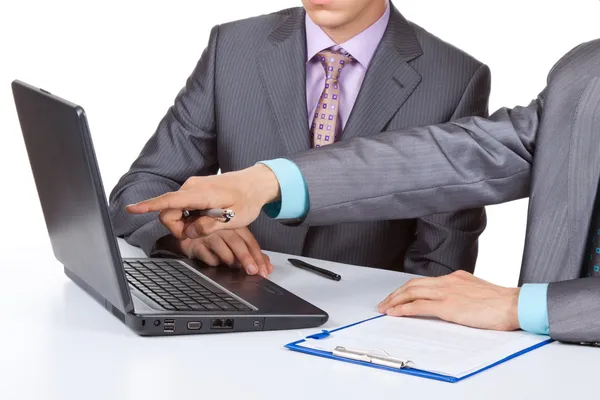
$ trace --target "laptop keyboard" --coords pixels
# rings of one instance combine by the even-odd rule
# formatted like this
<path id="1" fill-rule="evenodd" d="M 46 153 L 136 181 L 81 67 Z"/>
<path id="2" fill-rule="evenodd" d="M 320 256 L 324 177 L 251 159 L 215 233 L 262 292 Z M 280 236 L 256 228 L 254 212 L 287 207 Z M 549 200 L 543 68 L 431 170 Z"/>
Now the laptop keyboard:
<path id="1" fill-rule="evenodd" d="M 171 261 L 125 261 L 124 264 L 127 280 L 130 284 L 167 310 L 178 311 L 226 311 L 231 312 L 252 310 L 225 292 L 215 288 L 209 288 L 198 275 L 179 263 Z"/>

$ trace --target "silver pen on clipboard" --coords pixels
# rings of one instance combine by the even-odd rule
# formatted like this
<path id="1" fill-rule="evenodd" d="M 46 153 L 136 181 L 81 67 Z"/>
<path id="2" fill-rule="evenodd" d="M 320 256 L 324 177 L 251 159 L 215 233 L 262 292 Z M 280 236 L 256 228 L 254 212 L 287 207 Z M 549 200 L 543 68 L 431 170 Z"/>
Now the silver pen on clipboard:
<path id="1" fill-rule="evenodd" d="M 412 362 L 409 360 L 402 360 L 391 356 L 386 352 L 382 351 L 386 355 L 375 354 L 372 352 L 368 352 L 337 346 L 332 353 L 334 356 L 366 362 L 387 367 L 401 369 L 409 366 Z"/>

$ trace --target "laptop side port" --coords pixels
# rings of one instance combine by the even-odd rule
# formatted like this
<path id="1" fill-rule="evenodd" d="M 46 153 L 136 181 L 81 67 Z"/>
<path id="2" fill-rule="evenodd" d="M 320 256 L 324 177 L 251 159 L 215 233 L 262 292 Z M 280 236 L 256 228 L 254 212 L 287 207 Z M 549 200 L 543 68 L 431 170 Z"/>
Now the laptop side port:
<path id="1" fill-rule="evenodd" d="M 174 332 L 175 328 L 175 320 L 173 319 L 165 319 L 164 322 L 164 327 L 163 331 L 169 333 L 170 333 Z"/>
<path id="2" fill-rule="evenodd" d="M 234 321 L 233 319 L 212 319 L 211 329 L 220 329 L 218 330 L 224 329 L 222 330 L 229 329 L 233 329 Z"/>
<path id="3" fill-rule="evenodd" d="M 188 330 L 200 330 L 202 326 L 202 323 L 199 321 L 189 321 L 187 325 Z"/>

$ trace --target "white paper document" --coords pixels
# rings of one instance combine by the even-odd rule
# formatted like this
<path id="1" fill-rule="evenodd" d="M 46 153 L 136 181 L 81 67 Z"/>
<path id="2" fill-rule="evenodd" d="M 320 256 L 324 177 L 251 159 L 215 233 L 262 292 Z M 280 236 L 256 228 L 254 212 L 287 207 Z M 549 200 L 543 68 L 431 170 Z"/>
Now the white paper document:
<path id="1" fill-rule="evenodd" d="M 399 360 L 411 360 L 410 367 L 457 378 L 463 377 L 523 350 L 550 339 L 548 336 L 537 335 L 521 331 L 506 332 L 475 329 L 430 318 L 409 318 L 384 316 L 344 329 L 334 332 L 329 336 L 322 339 L 308 339 L 297 346 L 301 346 L 331 352 L 338 346 L 374 354 L 386 354 Z"/>

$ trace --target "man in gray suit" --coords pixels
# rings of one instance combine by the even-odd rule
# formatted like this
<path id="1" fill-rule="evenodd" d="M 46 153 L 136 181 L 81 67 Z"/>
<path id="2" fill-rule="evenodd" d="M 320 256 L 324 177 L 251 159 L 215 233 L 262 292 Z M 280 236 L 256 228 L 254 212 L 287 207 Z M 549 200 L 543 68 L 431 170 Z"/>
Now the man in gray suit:
<path id="1" fill-rule="evenodd" d="M 555 340 L 600 344 L 600 203 L 598 188 L 600 171 L 600 39 L 579 45 L 558 61 L 549 73 L 547 87 L 526 107 L 502 108 L 487 119 L 473 117 L 439 125 L 384 133 L 368 138 L 361 138 L 289 157 L 297 165 L 303 179 L 294 185 L 306 185 L 310 196 L 310 211 L 295 222 L 301 226 L 396 218 L 414 218 L 433 213 L 444 213 L 530 197 L 527 231 L 519 289 L 498 287 L 462 271 L 444 277 L 414 279 L 389 296 L 379 305 L 379 311 L 394 315 L 432 315 L 457 323 L 483 328 L 509 330 L 521 328 L 533 332 L 550 334 Z M 177 236 L 196 235 L 247 224 L 257 215 L 262 205 L 278 199 L 289 175 L 276 177 L 266 165 L 259 165 L 212 180 L 192 178 L 180 190 L 129 208 L 134 213 L 162 210 L 169 215 L 169 227 Z M 227 224 L 203 217 L 190 224 L 180 222 L 181 208 L 226 207 L 238 211 L 237 220 Z M 243 193 L 237 186 L 260 185 L 260 192 Z M 210 197 L 203 193 L 208 184 L 213 190 Z M 353 174 L 346 172 L 351 165 Z"/>
<path id="2" fill-rule="evenodd" d="M 435 276 L 449 273 L 460 268 L 472 271 L 476 262 L 478 238 L 486 225 L 484 209 L 480 207 L 418 218 L 324 224 L 320 226 L 294 228 L 280 224 L 263 214 L 248 228 L 216 233 L 205 238 L 176 240 L 154 215 L 132 215 L 125 212 L 125 205 L 175 190 L 191 176 L 204 176 L 243 169 L 260 160 L 283 157 L 338 141 L 416 126 L 445 122 L 469 115 L 486 116 L 490 83 L 489 69 L 481 63 L 408 21 L 386 0 L 333 1 L 326 5 L 304 0 L 304 7 L 217 26 L 212 30 L 207 47 L 184 87 L 133 165 L 113 190 L 110 197 L 111 216 L 116 233 L 151 256 L 175 253 L 197 257 L 211 265 L 240 262 L 249 273 L 268 274 L 270 267 L 258 244 L 264 249 L 348 263 Z M 273 163 L 272 167 L 284 173 L 290 167 L 284 163 Z M 288 212 L 285 208 L 274 211 L 281 218 Z M 352 174 L 354 168 L 350 166 L 345 173 Z M 304 193 L 288 195 L 297 199 Z"/>

